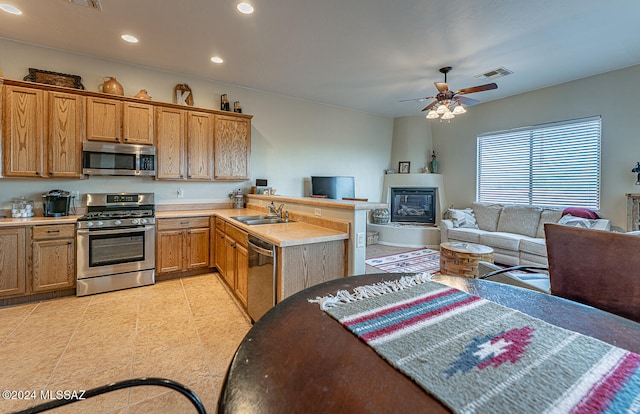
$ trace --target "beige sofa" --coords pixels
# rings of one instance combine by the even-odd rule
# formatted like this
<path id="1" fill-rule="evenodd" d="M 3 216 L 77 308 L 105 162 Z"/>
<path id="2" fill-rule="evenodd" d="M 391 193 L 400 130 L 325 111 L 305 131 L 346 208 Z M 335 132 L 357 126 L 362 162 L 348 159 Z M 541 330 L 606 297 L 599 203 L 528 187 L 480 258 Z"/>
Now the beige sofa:
<path id="1" fill-rule="evenodd" d="M 535 206 L 507 205 L 477 202 L 472 204 L 472 209 L 458 210 L 450 209 L 440 224 L 441 242 L 462 242 L 482 244 L 494 248 L 494 262 L 511 266 L 520 265 L 548 266 L 546 246 L 544 236 L 544 223 L 557 223 L 602 230 L 610 230 L 610 221 L 605 219 L 587 219 L 566 215 L 562 216 L 563 209 L 559 209 Z"/>

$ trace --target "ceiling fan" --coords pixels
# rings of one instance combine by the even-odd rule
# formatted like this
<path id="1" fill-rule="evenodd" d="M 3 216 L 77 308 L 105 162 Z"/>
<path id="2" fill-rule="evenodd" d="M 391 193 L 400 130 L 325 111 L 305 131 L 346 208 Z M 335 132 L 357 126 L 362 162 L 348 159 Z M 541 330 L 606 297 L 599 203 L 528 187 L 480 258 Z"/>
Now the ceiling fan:
<path id="1" fill-rule="evenodd" d="M 427 99 L 436 99 L 421 110 L 430 112 L 426 115 L 428 119 L 435 119 L 442 116 L 442 119 L 450 119 L 459 114 L 467 112 L 462 105 L 472 106 L 480 102 L 479 101 L 462 95 L 489 90 L 497 89 L 497 84 L 493 83 L 467 88 L 461 89 L 455 92 L 449 90 L 447 83 L 447 74 L 451 71 L 452 67 L 447 66 L 439 69 L 440 72 L 444 74 L 444 82 L 434 82 L 438 91 L 438 95 L 421 98 L 402 100 L 398 102 L 413 101 L 417 101 L 421 102 Z"/>

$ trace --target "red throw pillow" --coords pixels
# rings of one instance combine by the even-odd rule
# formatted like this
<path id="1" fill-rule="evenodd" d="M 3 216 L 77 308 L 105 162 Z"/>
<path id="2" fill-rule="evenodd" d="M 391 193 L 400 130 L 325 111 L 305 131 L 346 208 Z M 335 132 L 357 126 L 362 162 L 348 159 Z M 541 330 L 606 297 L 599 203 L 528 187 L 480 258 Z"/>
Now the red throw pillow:
<path id="1" fill-rule="evenodd" d="M 589 219 L 600 219 L 599 215 L 595 212 L 586 208 L 570 207 L 564 209 L 562 214 L 563 216 L 569 214 L 575 217 L 579 217 Z"/>

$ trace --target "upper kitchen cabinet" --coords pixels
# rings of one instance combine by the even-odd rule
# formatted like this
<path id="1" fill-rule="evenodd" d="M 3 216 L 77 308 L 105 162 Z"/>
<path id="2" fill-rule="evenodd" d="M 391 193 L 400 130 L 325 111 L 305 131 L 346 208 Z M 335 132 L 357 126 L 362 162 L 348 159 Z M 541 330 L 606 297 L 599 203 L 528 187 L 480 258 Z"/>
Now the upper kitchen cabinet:
<path id="1" fill-rule="evenodd" d="M 178 109 L 166 107 L 157 107 L 156 112 L 156 120 L 157 172 L 156 179 L 177 180 L 190 180 L 211 181 L 213 177 L 213 135 L 214 115 L 204 112 Z"/>
<path id="2" fill-rule="evenodd" d="M 81 158 L 82 154 L 84 97 L 72 94 L 53 92 L 16 86 L 5 85 L 3 96 L 4 175 L 10 177 L 36 177 L 81 178 Z"/>
<path id="3" fill-rule="evenodd" d="M 96 141 L 149 145 L 153 145 L 154 133 L 154 113 L 152 105 L 107 98 L 89 97 L 87 101 L 87 140 Z"/>
<path id="4" fill-rule="evenodd" d="M 216 120 L 214 148 L 215 160 L 214 166 L 215 170 L 214 177 L 217 180 L 240 180 L 249 179 L 250 135 L 250 119 L 227 116 L 217 115 Z"/>

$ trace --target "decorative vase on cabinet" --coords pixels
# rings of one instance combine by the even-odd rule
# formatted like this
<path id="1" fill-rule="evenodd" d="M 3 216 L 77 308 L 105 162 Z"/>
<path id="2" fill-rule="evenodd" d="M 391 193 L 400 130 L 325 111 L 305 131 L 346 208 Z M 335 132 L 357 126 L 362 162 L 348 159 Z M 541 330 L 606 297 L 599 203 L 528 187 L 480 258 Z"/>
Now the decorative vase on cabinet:
<path id="1" fill-rule="evenodd" d="M 102 92 L 106 93 L 123 96 L 124 94 L 123 86 L 117 81 L 115 77 L 109 77 L 105 77 L 105 81 L 102 85 Z"/>

